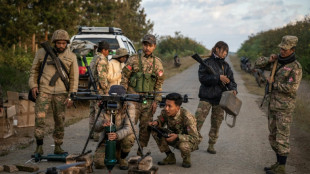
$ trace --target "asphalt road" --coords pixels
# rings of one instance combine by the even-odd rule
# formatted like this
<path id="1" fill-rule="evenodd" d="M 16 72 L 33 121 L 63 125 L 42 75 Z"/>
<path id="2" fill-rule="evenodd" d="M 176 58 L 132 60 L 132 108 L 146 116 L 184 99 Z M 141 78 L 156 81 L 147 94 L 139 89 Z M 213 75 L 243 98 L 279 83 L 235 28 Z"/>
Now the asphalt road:
<path id="1" fill-rule="evenodd" d="M 268 140 L 268 136 L 267 119 L 264 113 L 259 108 L 257 102 L 262 98 L 248 93 L 239 74 L 235 71 L 235 79 L 238 85 L 238 96 L 242 101 L 243 105 L 237 119 L 236 127 L 230 128 L 223 122 L 220 130 L 218 142 L 215 146 L 217 154 L 213 155 L 206 152 L 208 145 L 208 134 L 210 127 L 210 114 L 202 127 L 201 134 L 203 138 L 198 150 L 191 154 L 192 167 L 187 169 L 181 166 L 182 160 L 180 153 L 177 149 L 172 149 L 176 155 L 177 161 L 177 165 L 160 166 L 158 173 L 163 174 L 185 174 L 189 173 L 218 174 L 247 174 L 251 173 L 264 174 L 263 167 L 274 163 L 275 157 L 274 153 L 270 147 Z M 174 92 L 178 92 L 182 94 L 187 94 L 192 98 L 189 103 L 184 104 L 183 107 L 187 109 L 194 114 L 197 108 L 199 100 L 198 97 L 199 82 L 197 77 L 198 63 L 181 73 L 166 80 L 163 87 L 164 91 Z M 70 126 L 65 129 L 65 140 L 63 148 L 72 154 L 81 152 L 88 134 L 88 119 L 85 119 L 75 124 Z M 6 156 L 0 157 L 0 164 L 9 164 L 24 163 L 29 159 L 35 148 L 35 143 L 29 147 L 13 152 Z M 152 137 L 149 145 L 143 152 L 150 151 L 153 158 L 154 165 L 165 157 L 165 154 L 160 153 Z M 51 135 L 44 139 L 44 149 L 45 153 L 53 153 L 53 140 Z M 39 162 L 40 169 L 63 164 L 59 162 Z M 90 141 L 87 149 L 95 150 L 96 142 Z M 120 171 L 116 165 L 111 173 L 127 173 L 127 171 Z M 135 156 L 137 149 L 137 145 L 135 145 L 129 156 Z M 95 173 L 108 173 L 107 170 L 95 170 Z M 288 166 L 288 171 L 294 171 L 294 166 Z M 158 108 L 154 118 L 156 118 L 161 108 Z"/>

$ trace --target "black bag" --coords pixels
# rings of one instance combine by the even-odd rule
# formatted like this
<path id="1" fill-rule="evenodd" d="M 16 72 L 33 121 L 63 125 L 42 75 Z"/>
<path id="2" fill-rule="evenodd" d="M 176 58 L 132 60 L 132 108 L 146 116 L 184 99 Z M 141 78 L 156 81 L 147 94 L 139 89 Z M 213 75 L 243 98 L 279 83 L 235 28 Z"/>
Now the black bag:
<path id="1" fill-rule="evenodd" d="M 42 64 L 40 70 L 37 81 L 38 85 L 39 88 L 40 80 L 40 79 L 42 75 L 43 71 L 47 58 L 48 54 L 46 53 Z M 32 94 L 32 89 L 30 89 L 28 95 L 28 100 L 33 101 L 31 102 L 36 102 L 36 98 L 34 98 L 34 96 Z M 38 96 L 38 93 L 35 95 Z"/>

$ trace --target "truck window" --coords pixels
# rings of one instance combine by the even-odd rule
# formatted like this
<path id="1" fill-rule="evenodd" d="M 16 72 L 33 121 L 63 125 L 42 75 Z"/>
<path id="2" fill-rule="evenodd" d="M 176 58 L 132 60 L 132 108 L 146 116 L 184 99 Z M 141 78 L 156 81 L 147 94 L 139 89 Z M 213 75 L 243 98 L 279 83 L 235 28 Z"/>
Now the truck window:
<path id="1" fill-rule="evenodd" d="M 113 38 L 74 38 L 74 40 L 83 40 L 81 41 L 87 40 L 97 45 L 98 45 L 98 43 L 104 40 L 105 41 L 109 43 L 110 45 L 110 49 L 116 49 L 120 48 L 120 47 L 117 40 L 115 38 L 111 39 Z"/>

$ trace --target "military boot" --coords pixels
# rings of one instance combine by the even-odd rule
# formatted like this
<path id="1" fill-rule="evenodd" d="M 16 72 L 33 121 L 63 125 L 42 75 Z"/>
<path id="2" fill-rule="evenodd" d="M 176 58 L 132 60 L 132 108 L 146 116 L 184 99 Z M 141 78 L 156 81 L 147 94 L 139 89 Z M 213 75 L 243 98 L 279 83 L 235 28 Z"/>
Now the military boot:
<path id="1" fill-rule="evenodd" d="M 120 171 L 121 170 L 128 170 L 128 163 L 126 159 L 120 159 L 119 164 Z"/>
<path id="2" fill-rule="evenodd" d="M 285 170 L 285 165 L 278 164 L 277 166 L 270 170 L 268 170 L 267 169 L 266 174 L 285 174 L 286 173 Z"/>
<path id="3" fill-rule="evenodd" d="M 190 168 L 191 166 L 191 162 L 190 155 L 187 156 L 183 158 L 182 167 L 186 168 Z"/>
<path id="4" fill-rule="evenodd" d="M 35 154 L 43 155 L 44 151 L 43 153 L 43 145 L 37 145 L 36 149 L 34 153 Z"/>
<path id="5" fill-rule="evenodd" d="M 54 154 L 63 154 L 65 152 L 61 147 L 60 145 L 55 145 Z"/>
<path id="6" fill-rule="evenodd" d="M 208 152 L 211 154 L 216 154 L 216 150 L 214 148 L 214 144 L 209 144 L 207 151 Z"/>
<path id="7" fill-rule="evenodd" d="M 163 165 L 172 164 L 176 164 L 176 160 L 175 155 L 174 153 L 169 153 L 171 154 L 167 155 L 167 157 L 163 159 L 163 160 L 158 162 L 158 165 Z"/>
<path id="8" fill-rule="evenodd" d="M 264 171 L 272 170 L 272 169 L 276 168 L 279 164 L 277 161 L 276 163 L 272 165 L 269 167 L 264 167 Z"/>

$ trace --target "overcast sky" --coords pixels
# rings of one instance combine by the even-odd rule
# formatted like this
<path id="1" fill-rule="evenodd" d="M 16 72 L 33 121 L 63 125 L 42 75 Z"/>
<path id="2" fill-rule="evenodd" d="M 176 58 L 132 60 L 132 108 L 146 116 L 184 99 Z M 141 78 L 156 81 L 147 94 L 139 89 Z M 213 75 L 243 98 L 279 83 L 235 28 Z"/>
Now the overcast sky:
<path id="1" fill-rule="evenodd" d="M 142 0 L 142 7 L 144 7 L 147 15 L 147 18 L 154 22 L 154 34 L 163 35 L 170 35 L 174 36 L 175 31 L 180 31 L 184 35 L 194 39 L 204 45 L 209 49 L 211 49 L 217 41 L 222 40 L 228 43 L 231 51 L 236 52 L 243 42 L 247 39 L 249 35 L 275 28 L 284 27 L 287 23 L 302 19 L 303 19 L 305 15 L 310 14 L 310 0 Z"/>

